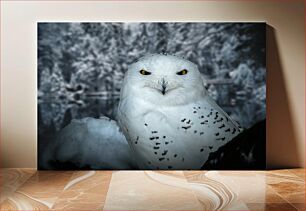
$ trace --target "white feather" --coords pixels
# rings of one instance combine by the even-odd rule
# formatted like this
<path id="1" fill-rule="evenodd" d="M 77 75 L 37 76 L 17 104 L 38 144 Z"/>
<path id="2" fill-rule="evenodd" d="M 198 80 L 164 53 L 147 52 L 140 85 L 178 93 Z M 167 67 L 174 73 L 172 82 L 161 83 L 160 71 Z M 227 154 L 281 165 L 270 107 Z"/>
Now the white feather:
<path id="1" fill-rule="evenodd" d="M 122 128 L 138 164 L 141 169 L 199 169 L 207 160 L 209 153 L 213 152 L 225 144 L 238 134 L 240 130 L 237 123 L 232 120 L 213 100 L 207 93 L 200 73 L 195 65 L 189 61 L 174 56 L 164 55 L 149 55 L 132 64 L 126 74 L 121 92 L 121 97 L 118 112 L 118 116 L 119 124 Z M 139 74 L 142 68 L 152 74 L 146 75 Z M 184 75 L 178 75 L 177 73 L 185 68 L 188 72 Z M 162 88 L 162 83 L 166 84 L 166 91 L 163 95 Z"/>

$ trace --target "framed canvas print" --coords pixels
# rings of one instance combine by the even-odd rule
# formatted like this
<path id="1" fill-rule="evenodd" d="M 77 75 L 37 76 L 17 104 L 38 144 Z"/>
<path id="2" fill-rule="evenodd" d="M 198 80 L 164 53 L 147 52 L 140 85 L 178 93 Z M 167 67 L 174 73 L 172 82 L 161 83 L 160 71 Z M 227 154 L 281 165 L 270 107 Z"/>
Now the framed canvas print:
<path id="1" fill-rule="evenodd" d="M 69 169 L 132 170 L 157 170 L 264 169 L 266 154 L 265 146 L 266 140 L 265 120 L 266 116 L 266 84 L 265 39 L 266 23 L 208 22 L 99 22 L 45 23 L 37 24 L 38 39 L 38 168 L 57 170 Z"/>

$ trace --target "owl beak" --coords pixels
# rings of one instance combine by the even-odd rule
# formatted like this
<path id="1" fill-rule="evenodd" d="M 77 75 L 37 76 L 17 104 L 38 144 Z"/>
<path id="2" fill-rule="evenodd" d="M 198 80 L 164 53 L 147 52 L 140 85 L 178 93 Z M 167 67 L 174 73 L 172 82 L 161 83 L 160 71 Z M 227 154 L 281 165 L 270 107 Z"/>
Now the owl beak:
<path id="1" fill-rule="evenodd" d="M 161 92 L 164 96 L 166 93 L 167 83 L 163 77 L 161 83 L 161 89 L 162 87 Z"/>
<path id="2" fill-rule="evenodd" d="M 166 87 L 162 87 L 162 88 L 161 92 L 164 96 L 166 92 Z"/>

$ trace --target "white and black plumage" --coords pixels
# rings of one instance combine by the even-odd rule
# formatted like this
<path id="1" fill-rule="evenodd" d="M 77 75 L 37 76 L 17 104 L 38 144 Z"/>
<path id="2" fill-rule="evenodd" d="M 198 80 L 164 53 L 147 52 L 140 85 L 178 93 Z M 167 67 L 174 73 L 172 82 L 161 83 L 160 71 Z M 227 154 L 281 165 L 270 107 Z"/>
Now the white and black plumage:
<path id="1" fill-rule="evenodd" d="M 240 132 L 240 128 L 214 101 L 208 94 L 204 86 L 201 75 L 196 65 L 189 61 L 175 56 L 167 55 L 158 55 L 154 54 L 142 58 L 130 66 L 126 74 L 124 79 L 118 111 L 118 117 L 119 123 L 127 139 L 132 150 L 132 153 L 140 169 L 200 169 L 207 159 L 209 154 L 228 142 Z"/>

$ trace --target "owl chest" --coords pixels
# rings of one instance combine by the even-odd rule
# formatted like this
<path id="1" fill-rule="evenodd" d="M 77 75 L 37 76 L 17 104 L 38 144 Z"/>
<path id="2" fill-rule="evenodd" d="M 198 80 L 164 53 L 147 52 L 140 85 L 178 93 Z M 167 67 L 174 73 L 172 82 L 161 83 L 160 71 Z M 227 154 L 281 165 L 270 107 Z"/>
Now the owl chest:
<path id="1" fill-rule="evenodd" d="M 182 139 L 186 139 L 185 135 L 189 138 L 194 138 L 199 137 L 204 135 L 204 130 L 209 127 L 209 122 L 210 114 L 209 110 L 205 109 L 200 106 L 186 105 L 188 106 L 173 107 L 165 108 L 143 107 L 136 112 L 132 113 L 134 114 L 129 117 L 131 130 L 138 134 L 142 136 L 146 136 L 146 138 L 151 140 L 162 137 L 167 136 L 177 140 Z M 159 136 L 155 135 L 159 134 Z"/>
<path id="2" fill-rule="evenodd" d="M 181 168 L 197 168 L 203 164 L 206 160 L 209 152 L 212 152 L 218 149 L 218 147 L 224 144 L 231 139 L 235 130 L 226 117 L 210 106 L 205 104 L 193 104 L 185 106 L 173 108 L 164 109 L 149 107 L 133 112 L 128 125 L 129 129 L 130 144 L 137 156 L 143 160 L 143 165 L 155 166 L 162 169 Z"/>
<path id="3" fill-rule="evenodd" d="M 137 134 L 136 138 L 142 138 L 148 143 L 159 140 L 163 137 L 167 137 L 167 139 L 186 142 L 189 141 L 198 141 L 202 143 L 203 141 L 210 142 L 216 141 L 219 142 L 224 142 L 234 136 L 238 132 L 228 120 L 228 119 L 216 110 L 204 104 L 193 104 L 185 106 L 159 109 L 150 107 L 141 110 L 130 118 L 129 126 L 132 133 L 130 134 Z"/>

